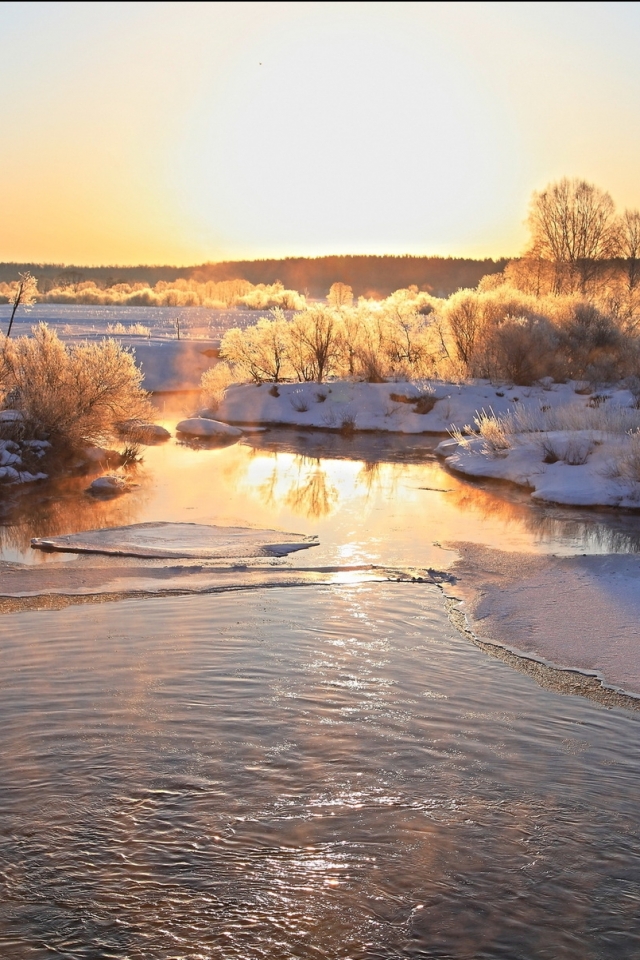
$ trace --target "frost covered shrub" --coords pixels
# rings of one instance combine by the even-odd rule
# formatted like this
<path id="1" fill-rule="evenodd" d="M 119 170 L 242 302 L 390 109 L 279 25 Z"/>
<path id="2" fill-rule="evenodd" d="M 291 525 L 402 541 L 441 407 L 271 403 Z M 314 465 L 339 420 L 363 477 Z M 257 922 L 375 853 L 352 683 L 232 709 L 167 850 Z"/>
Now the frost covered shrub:
<path id="1" fill-rule="evenodd" d="M 291 368 L 289 359 L 290 349 L 290 325 L 281 311 L 275 310 L 270 317 L 261 317 L 256 323 L 244 329 L 233 328 L 225 332 L 221 342 L 220 355 L 236 372 L 239 380 L 251 380 L 257 383 L 268 381 L 278 382 L 289 377 Z"/>
<path id="2" fill-rule="evenodd" d="M 525 385 L 549 375 L 557 379 L 585 379 L 594 384 L 608 383 L 635 372 L 640 364 L 639 340 L 629 332 L 630 327 L 595 303 L 574 294 L 537 296 L 514 288 L 504 279 L 492 278 L 492 284 L 481 283 L 478 290 L 461 290 L 444 302 L 436 313 L 444 351 L 452 362 L 459 364 L 464 375 L 509 381 Z"/>
<path id="3" fill-rule="evenodd" d="M 135 364 L 133 355 L 113 340 L 106 339 L 98 343 L 62 344 L 56 333 L 40 323 L 29 337 L 25 336 L 12 340 L 4 338 L 0 343 L 0 389 L 4 401 L 23 414 L 28 429 L 72 446 L 85 442 L 102 442 L 116 435 L 116 423 L 133 418 L 148 419 L 151 411 L 147 395 L 141 388 L 142 374 Z"/>
<path id="4" fill-rule="evenodd" d="M 501 323 L 495 325 L 487 334 L 483 349 L 483 374 L 493 379 L 506 380 L 519 385 L 530 385 L 544 376 L 558 372 L 556 354 L 557 338 L 551 323 L 546 319 L 507 316 Z"/>
<path id="5" fill-rule="evenodd" d="M 176 307 L 201 306 L 218 309 L 240 305 L 255 309 L 266 309 L 277 306 L 291 310 L 303 309 L 306 300 L 296 291 L 285 290 L 281 283 L 255 285 L 245 280 L 209 281 L 201 282 L 196 279 L 179 278 L 174 281 L 159 281 L 152 287 L 146 283 L 117 283 L 107 287 L 101 287 L 93 281 L 85 281 L 72 285 L 63 283 L 37 295 L 40 302 L 72 304 L 93 304 L 133 306 L 167 306 Z M 0 285 L 0 294 L 9 297 L 14 285 Z"/>
<path id="6" fill-rule="evenodd" d="M 540 443 L 544 454 L 543 461 L 549 464 L 561 461 L 569 465 L 582 465 L 586 463 L 594 448 L 594 443 L 591 438 L 579 435 L 562 438 L 545 436 Z"/>
<path id="7" fill-rule="evenodd" d="M 605 315 L 592 303 L 567 298 L 559 304 L 557 315 L 558 328 L 561 333 L 562 347 L 573 360 L 583 364 L 592 351 L 618 347 L 620 334 L 611 318 Z"/>
<path id="8" fill-rule="evenodd" d="M 240 378 L 234 367 L 225 361 L 221 361 L 204 372 L 201 379 L 201 387 L 204 401 L 207 407 L 215 411 L 223 400 L 226 389 Z"/>
<path id="9" fill-rule="evenodd" d="M 291 310 L 302 310 L 306 305 L 306 298 L 294 290 L 286 290 L 278 280 L 275 284 L 258 284 L 247 294 L 237 299 L 237 304 L 245 306 L 250 309 L 262 310 L 276 308 Z"/>

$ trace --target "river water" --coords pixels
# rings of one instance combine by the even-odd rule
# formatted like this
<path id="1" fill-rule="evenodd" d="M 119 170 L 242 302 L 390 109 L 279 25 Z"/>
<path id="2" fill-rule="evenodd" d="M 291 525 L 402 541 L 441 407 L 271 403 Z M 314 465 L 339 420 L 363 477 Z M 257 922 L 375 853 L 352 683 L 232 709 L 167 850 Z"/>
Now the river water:
<path id="1" fill-rule="evenodd" d="M 375 583 L 340 577 L 326 585 L 104 602 L 3 614 L 1 622 L 0 715 L 3 743 L 0 800 L 0 956 L 7 958 L 377 958 L 634 958 L 640 956 L 639 714 L 552 692 L 470 644 L 449 622 L 439 587 L 425 583 Z M 68 558 L 29 551 L 29 538 L 154 519 L 249 524 L 320 535 L 320 546 L 295 555 L 295 566 L 377 564 L 446 568 L 456 556 L 447 544 L 458 539 L 536 553 L 637 552 L 640 539 L 636 517 L 532 507 L 525 496 L 500 487 L 462 482 L 440 469 L 428 439 L 353 438 L 276 430 L 216 451 L 170 443 L 145 450 L 132 494 L 106 504 L 85 496 L 86 478 L 76 477 L 41 487 L 4 505 L 3 559 L 62 565 Z"/>

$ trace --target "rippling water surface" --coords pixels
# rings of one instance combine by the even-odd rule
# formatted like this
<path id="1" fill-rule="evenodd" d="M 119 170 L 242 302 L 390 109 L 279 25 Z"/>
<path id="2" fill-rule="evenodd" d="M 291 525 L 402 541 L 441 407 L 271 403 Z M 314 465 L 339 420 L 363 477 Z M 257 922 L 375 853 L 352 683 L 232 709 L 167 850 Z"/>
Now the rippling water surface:
<path id="1" fill-rule="evenodd" d="M 4 616 L 0 674 L 0 721 L 2 732 L 0 955 L 4 958 L 218 958 L 630 958 L 640 956 L 640 841 L 637 808 L 640 762 L 639 717 L 540 689 L 531 679 L 488 657 L 451 631 L 436 587 L 418 584 L 365 584 L 100 604 Z"/>
<path id="2" fill-rule="evenodd" d="M 451 629 L 438 588 L 426 584 L 346 583 L 342 585 L 250 590 L 240 593 L 99 603 L 4 615 L 0 621 L 0 958 L 11 960 L 129 958 L 143 960 L 182 958 L 315 958 L 472 960 L 629 960 L 640 956 L 639 715 L 541 689 L 532 679 L 487 656 Z M 639 551 L 640 521 L 632 515 L 533 506 L 525 494 L 491 484 L 471 484 L 448 475 L 436 462 L 431 438 L 341 437 L 273 430 L 226 449 L 209 450 L 175 443 L 145 450 L 133 494 L 105 503 L 86 496 L 87 477 L 69 477 L 4 499 L 0 543 L 2 559 L 61 564 L 66 558 L 30 551 L 30 538 L 153 520 L 251 524 L 320 535 L 320 546 L 295 557 L 296 565 L 372 563 L 446 567 L 456 556 L 440 544 L 463 539 L 505 549 L 555 553 Z"/>

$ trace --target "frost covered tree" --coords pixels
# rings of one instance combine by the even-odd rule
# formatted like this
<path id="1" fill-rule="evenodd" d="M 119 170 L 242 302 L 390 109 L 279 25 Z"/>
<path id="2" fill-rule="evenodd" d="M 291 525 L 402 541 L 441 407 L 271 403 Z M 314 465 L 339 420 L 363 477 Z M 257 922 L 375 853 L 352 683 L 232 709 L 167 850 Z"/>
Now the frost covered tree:
<path id="1" fill-rule="evenodd" d="M 37 280 L 28 272 L 19 274 L 19 279 L 16 286 L 9 294 L 8 299 L 10 304 L 12 304 L 12 310 L 6 337 L 10 336 L 15 316 L 19 306 L 29 307 L 35 302 L 37 291 Z"/>
<path id="2" fill-rule="evenodd" d="M 531 232 L 531 244 L 527 256 L 552 262 L 555 269 L 553 293 L 566 292 L 578 288 L 583 295 L 597 274 L 600 263 L 615 256 L 618 250 L 618 226 L 616 222 L 614 202 L 608 193 L 583 180 L 564 178 L 533 194 L 528 220 L 528 225 Z"/>
<path id="3" fill-rule="evenodd" d="M 327 298 L 329 304 L 336 307 L 349 306 L 353 303 L 353 291 L 351 286 L 342 282 L 334 282 L 330 289 Z"/>
<path id="4" fill-rule="evenodd" d="M 22 412 L 26 423 L 32 430 L 72 446 L 87 442 L 101 442 L 112 437 L 118 423 L 128 419 L 146 419 L 152 414 L 147 394 L 141 389 L 142 373 L 135 363 L 133 355 L 112 338 L 96 343 L 64 344 L 46 324 L 38 324 L 30 337 L 6 338 L 0 345 L 0 397 L 10 401 L 12 407 Z"/>

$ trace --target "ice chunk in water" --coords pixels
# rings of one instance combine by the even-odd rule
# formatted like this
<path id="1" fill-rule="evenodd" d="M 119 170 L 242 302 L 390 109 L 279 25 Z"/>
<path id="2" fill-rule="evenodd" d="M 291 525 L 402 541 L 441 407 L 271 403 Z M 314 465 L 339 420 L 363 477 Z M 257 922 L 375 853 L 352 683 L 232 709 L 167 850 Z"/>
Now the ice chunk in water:
<path id="1" fill-rule="evenodd" d="M 291 552 L 318 545 L 318 538 L 266 529 L 198 524 L 192 523 L 150 522 L 47 538 L 35 538 L 31 540 L 31 547 L 45 550 L 84 553 L 95 553 L 153 558 L 185 558 L 216 559 L 284 556 Z"/>

